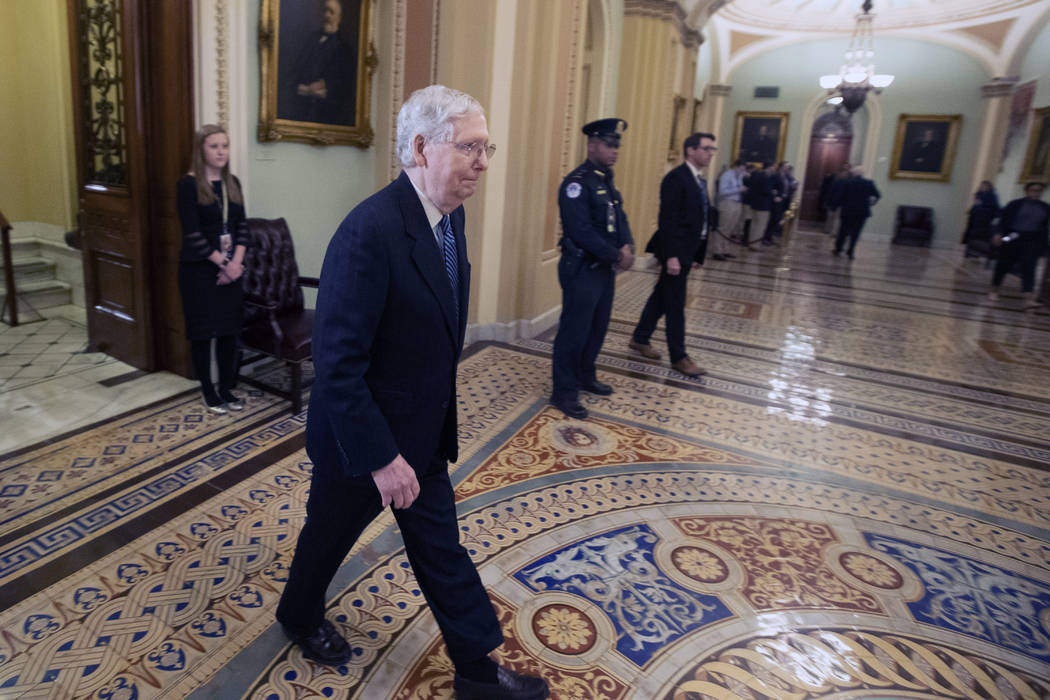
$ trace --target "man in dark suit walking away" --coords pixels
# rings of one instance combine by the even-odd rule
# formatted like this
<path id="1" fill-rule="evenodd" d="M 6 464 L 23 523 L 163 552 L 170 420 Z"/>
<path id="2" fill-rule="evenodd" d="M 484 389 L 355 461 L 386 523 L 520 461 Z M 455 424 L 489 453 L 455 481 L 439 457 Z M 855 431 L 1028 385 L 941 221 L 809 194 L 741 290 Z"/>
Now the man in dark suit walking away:
<path id="1" fill-rule="evenodd" d="M 841 224 L 833 252 L 834 256 L 840 255 L 848 238 L 849 244 L 847 252 L 849 259 L 853 261 L 855 247 L 866 219 L 871 216 L 871 207 L 881 196 L 873 181 L 863 177 L 863 167 L 855 166 L 851 171 L 850 177 L 842 182 L 835 194 L 835 203 L 840 209 Z"/>
<path id="2" fill-rule="evenodd" d="M 665 316 L 667 344 L 673 369 L 692 378 L 705 374 L 686 354 L 684 312 L 688 273 L 693 264 L 702 265 L 707 245 L 710 202 L 706 181 L 700 171 L 709 164 L 716 149 L 713 134 L 695 133 L 685 139 L 683 147 L 685 162 L 665 175 L 661 183 L 658 226 L 653 247 L 662 267 L 659 278 L 643 310 L 629 346 L 647 358 L 659 359 L 661 354 L 651 346 L 649 341 L 660 317 Z"/>
<path id="3" fill-rule="evenodd" d="M 469 95 L 438 85 L 416 91 L 401 108 L 397 124 L 397 151 L 404 170 L 395 181 L 360 204 L 344 219 L 329 244 L 322 271 L 315 318 L 313 350 L 316 378 L 311 397 L 306 436 L 313 472 L 307 514 L 276 617 L 307 659 L 339 667 L 351 660 L 350 646 L 324 615 L 326 587 L 363 530 L 387 505 L 392 506 L 414 574 L 440 629 L 455 669 L 454 687 L 458 700 L 497 698 L 536 700 L 548 697 L 547 684 L 538 677 L 522 675 L 499 666 L 487 655 L 503 642 L 501 628 L 474 564 L 460 543 L 454 495 L 446 464 L 457 459 L 456 371 L 466 327 L 469 278 L 462 202 L 472 195 L 493 154 L 481 105 Z"/>

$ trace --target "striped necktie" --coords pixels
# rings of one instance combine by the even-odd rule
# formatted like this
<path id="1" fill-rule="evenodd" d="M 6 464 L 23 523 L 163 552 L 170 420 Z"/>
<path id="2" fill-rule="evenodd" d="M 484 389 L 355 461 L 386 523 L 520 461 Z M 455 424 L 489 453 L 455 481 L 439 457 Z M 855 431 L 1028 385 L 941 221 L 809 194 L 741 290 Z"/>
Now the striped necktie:
<path id="1" fill-rule="evenodd" d="M 442 244 L 444 263 L 452 292 L 453 307 L 458 323 L 458 262 L 455 238 L 448 215 L 444 215 L 437 226 L 442 234 Z"/>

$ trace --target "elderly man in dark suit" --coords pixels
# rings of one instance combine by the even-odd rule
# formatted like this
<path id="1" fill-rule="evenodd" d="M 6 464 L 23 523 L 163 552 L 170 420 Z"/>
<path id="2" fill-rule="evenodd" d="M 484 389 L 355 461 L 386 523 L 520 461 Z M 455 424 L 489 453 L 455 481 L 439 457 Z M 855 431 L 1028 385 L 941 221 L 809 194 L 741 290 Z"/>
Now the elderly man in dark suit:
<path id="1" fill-rule="evenodd" d="M 535 700 L 548 697 L 547 684 L 538 677 L 522 675 L 499 666 L 487 655 L 502 642 L 501 628 L 472 560 L 461 544 L 447 462 L 457 460 L 456 371 L 466 328 L 469 277 L 462 202 L 473 194 L 493 152 L 481 106 L 471 96 L 439 85 L 416 91 L 399 110 L 396 147 L 404 170 L 395 181 L 357 206 L 343 221 L 330 242 L 322 270 L 316 310 L 313 351 L 316 375 L 306 433 L 308 453 L 314 466 L 306 517 L 276 617 L 307 659 L 341 667 L 352 657 L 349 645 L 324 615 L 325 592 L 336 571 L 364 528 L 387 506 L 392 506 L 416 579 L 436 619 L 455 668 L 455 692 L 460 700 L 495 698 Z"/>
<path id="2" fill-rule="evenodd" d="M 660 353 L 651 346 L 649 341 L 660 317 L 665 316 L 667 343 L 672 367 L 686 376 L 697 377 L 706 373 L 686 355 L 684 312 L 688 273 L 693 264 L 702 265 L 706 253 L 710 208 L 709 192 L 702 171 L 709 164 L 716 149 L 713 134 L 695 133 L 685 139 L 683 147 L 685 162 L 667 173 L 661 182 L 658 227 L 652 247 L 662 266 L 658 280 L 643 310 L 628 346 L 649 359 L 659 359 Z"/>
<path id="3" fill-rule="evenodd" d="M 855 248 L 865 221 L 871 216 L 871 206 L 879 200 L 881 196 L 873 181 L 863 177 L 863 167 L 856 166 L 851 169 L 850 177 L 844 180 L 835 193 L 835 203 L 841 210 L 840 218 L 841 222 L 833 254 L 840 255 L 848 239 L 848 258 L 853 261 Z"/>

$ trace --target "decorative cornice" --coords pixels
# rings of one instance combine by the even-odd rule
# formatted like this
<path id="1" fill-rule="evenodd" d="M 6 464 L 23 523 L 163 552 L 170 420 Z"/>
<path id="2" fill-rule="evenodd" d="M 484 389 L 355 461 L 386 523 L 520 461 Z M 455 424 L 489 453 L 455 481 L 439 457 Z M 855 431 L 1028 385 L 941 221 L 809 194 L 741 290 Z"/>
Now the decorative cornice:
<path id="1" fill-rule="evenodd" d="M 694 49 L 699 47 L 703 41 L 702 34 L 688 26 L 686 13 L 676 0 L 625 0 L 624 9 L 625 16 L 637 16 L 648 17 L 671 22 L 678 31 L 683 45 L 687 48 Z"/>
<path id="2" fill-rule="evenodd" d="M 710 95 L 714 97 L 728 97 L 732 89 L 732 85 L 711 83 L 707 87 Z"/>
<path id="3" fill-rule="evenodd" d="M 1011 95 L 1015 86 L 1019 81 L 1019 77 L 996 77 L 990 82 L 986 83 L 981 86 L 982 98 L 1007 97 Z"/>

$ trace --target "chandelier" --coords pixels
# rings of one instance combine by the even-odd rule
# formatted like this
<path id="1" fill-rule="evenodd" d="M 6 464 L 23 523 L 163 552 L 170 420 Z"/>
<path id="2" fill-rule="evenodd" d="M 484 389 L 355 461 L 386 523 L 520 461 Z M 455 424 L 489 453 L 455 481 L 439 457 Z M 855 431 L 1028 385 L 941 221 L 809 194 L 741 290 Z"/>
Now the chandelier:
<path id="1" fill-rule="evenodd" d="M 838 74 L 820 76 L 819 85 L 828 90 L 831 96 L 828 102 L 844 109 L 851 115 L 863 105 L 868 92 L 873 91 L 877 94 L 885 87 L 889 86 L 894 79 L 893 75 L 875 73 L 872 25 L 874 17 L 871 11 L 873 5 L 872 0 L 865 0 L 862 5 L 862 12 L 856 16 L 856 25 Z"/>

